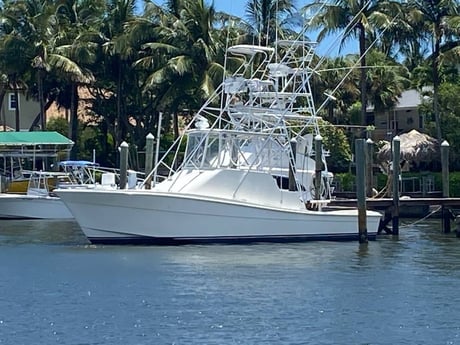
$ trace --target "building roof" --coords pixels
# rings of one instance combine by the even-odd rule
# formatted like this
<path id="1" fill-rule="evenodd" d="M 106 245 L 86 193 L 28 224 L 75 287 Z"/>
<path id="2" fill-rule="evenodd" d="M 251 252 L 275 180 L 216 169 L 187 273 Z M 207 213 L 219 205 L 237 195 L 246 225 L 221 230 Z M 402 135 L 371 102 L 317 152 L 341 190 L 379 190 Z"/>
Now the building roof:
<path id="1" fill-rule="evenodd" d="M 419 91 L 418 91 L 414 89 L 410 89 L 410 90 L 403 91 L 401 95 L 398 99 L 398 101 L 394 108 L 394 110 L 416 109 L 417 108 L 422 104 L 422 96 Z M 370 112 L 374 111 L 374 105 L 371 105 L 367 107 L 367 111 Z"/>
<path id="2" fill-rule="evenodd" d="M 413 89 L 409 90 L 404 91 L 398 99 L 398 102 L 395 108 L 398 109 L 417 108 L 422 102 L 421 95 L 417 90 Z"/>

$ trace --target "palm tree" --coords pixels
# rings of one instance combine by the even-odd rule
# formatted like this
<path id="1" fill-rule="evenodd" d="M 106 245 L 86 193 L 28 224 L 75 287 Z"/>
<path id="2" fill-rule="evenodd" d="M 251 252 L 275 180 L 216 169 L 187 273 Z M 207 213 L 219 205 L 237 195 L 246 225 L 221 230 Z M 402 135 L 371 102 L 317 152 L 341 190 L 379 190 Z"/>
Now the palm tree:
<path id="1" fill-rule="evenodd" d="M 430 58 L 432 67 L 433 97 L 433 109 L 435 117 L 436 129 L 437 138 L 441 141 L 442 137 L 440 122 L 439 103 L 440 67 L 442 63 L 442 56 L 443 46 L 450 47 L 449 36 L 452 32 L 454 24 L 458 30 L 459 24 L 460 6 L 457 0 L 427 0 L 423 1 L 417 0 L 409 0 L 406 5 L 407 11 L 412 24 L 417 27 L 423 27 L 421 33 L 431 40 L 431 54 Z"/>
<path id="2" fill-rule="evenodd" d="M 61 79 L 71 92 L 64 93 L 71 96 L 68 105 L 70 109 L 69 137 L 76 143 L 78 142 L 78 107 L 79 95 L 78 90 L 80 86 L 90 83 L 95 79 L 89 68 L 95 61 L 95 53 L 99 36 L 100 21 L 104 8 L 103 4 L 90 0 L 76 1 L 78 0 L 67 0 L 59 3 L 56 9 L 56 17 L 59 24 L 59 38 L 56 43 L 55 51 L 69 60 L 68 64 L 73 62 L 80 67 L 76 71 L 68 70 L 59 74 L 57 78 Z M 75 159 L 77 155 L 77 149 L 79 145 L 75 144 L 72 149 L 71 158 Z"/>
<path id="3" fill-rule="evenodd" d="M 8 82 L 8 87 L 12 89 L 17 100 L 15 110 L 15 130 L 20 132 L 20 112 L 19 93 L 19 89 L 23 90 L 27 89 L 25 78 L 28 70 L 30 69 L 30 60 L 32 56 L 30 44 L 23 37 L 17 29 L 20 25 L 20 21 L 19 17 L 14 10 L 18 8 L 10 1 L 5 1 L 0 16 L 1 20 L 0 33 L 0 63 L 2 70 L 6 75 Z"/>
<path id="4" fill-rule="evenodd" d="M 313 78 L 314 84 L 312 88 L 315 93 L 314 98 L 323 102 L 328 102 L 327 107 L 327 113 L 324 118 L 331 123 L 350 124 L 350 120 L 347 116 L 348 110 L 351 106 L 359 100 L 359 76 L 353 67 L 356 63 L 357 57 L 352 55 L 333 58 L 326 58 L 320 69 L 316 70 L 317 74 Z M 325 95 L 330 95 L 334 96 L 333 101 L 325 99 Z M 338 81 L 342 81 L 340 85 L 336 85 Z"/>
<path id="5" fill-rule="evenodd" d="M 107 13 L 103 24 L 102 31 L 106 41 L 103 45 L 103 49 L 108 65 L 108 72 L 114 72 L 116 89 L 115 91 L 116 103 L 115 138 L 115 146 L 118 147 L 122 140 L 126 135 L 129 125 L 127 111 L 127 106 L 125 98 L 125 93 L 129 84 L 129 80 L 132 76 L 130 67 L 135 58 L 137 53 L 131 43 L 127 34 L 125 34 L 125 28 L 135 17 L 135 0 L 107 0 Z"/>
<path id="6" fill-rule="evenodd" d="M 15 62 L 10 65 L 15 69 L 12 80 L 23 77 L 25 79 L 30 76 L 27 81 L 31 91 L 36 84 L 38 91 L 38 98 L 40 105 L 39 121 L 41 129 L 45 130 L 46 124 L 45 99 L 48 98 L 43 87 L 45 79 L 53 73 L 58 74 L 72 75 L 84 78 L 85 74 L 77 64 L 58 49 L 62 33 L 56 13 L 55 1 L 46 0 L 19 0 L 5 2 L 5 6 L 2 12 L 3 25 L 8 31 L 2 36 L 2 53 L 6 56 L 16 56 L 17 60 L 21 62 L 21 67 L 16 68 Z M 18 47 L 19 51 L 23 53 L 18 55 Z"/>
<path id="7" fill-rule="evenodd" d="M 369 88 L 368 92 L 369 98 L 374 106 L 375 111 L 388 111 L 396 105 L 399 97 L 406 88 L 410 85 L 409 74 L 408 70 L 403 66 L 388 58 L 384 53 L 375 50 L 371 50 L 368 55 L 368 60 L 373 67 L 368 70 Z"/>
<path id="8" fill-rule="evenodd" d="M 224 71 L 222 63 L 224 43 L 214 25 L 216 19 L 214 7 L 206 4 L 203 0 L 181 0 L 167 2 L 166 7 L 151 7 L 151 12 L 145 14 L 151 18 L 151 40 L 146 42 L 142 45 L 142 56 L 136 61 L 135 66 L 150 73 L 144 86 L 145 91 L 152 90 L 157 90 L 157 105 L 159 110 L 168 112 L 173 115 L 174 131 L 176 138 L 178 134 L 178 113 L 185 108 L 195 110 L 201 105 L 202 101 L 213 93 L 216 85 L 221 82 Z M 145 20 L 138 24 L 145 25 Z"/>
<path id="9" fill-rule="evenodd" d="M 3 72 L 2 77 L 2 85 L 1 102 L 3 102 L 6 92 L 6 88 L 13 90 L 14 96 L 16 100 L 15 115 L 15 131 L 21 131 L 20 118 L 20 113 L 19 90 L 26 90 L 27 88 L 24 78 L 25 72 L 27 69 L 27 61 L 25 52 L 21 54 L 23 47 L 22 42 L 13 36 L 6 35 L 0 38 L 0 65 Z"/>
<path id="10" fill-rule="evenodd" d="M 376 31 L 383 30 L 391 24 L 393 16 L 390 12 L 397 13 L 399 6 L 398 2 L 373 0 L 368 1 L 362 0 L 335 0 L 331 4 L 318 0 L 306 6 L 301 10 L 307 13 L 316 13 L 311 22 L 311 29 L 320 29 L 318 39 L 320 41 L 329 35 L 344 32 L 339 46 L 343 47 L 348 40 L 353 38 L 357 38 L 359 43 L 360 67 L 360 72 L 361 116 L 360 125 L 365 126 L 366 122 L 367 91 L 368 87 L 367 74 L 366 53 L 369 47 L 368 35 L 374 35 Z"/>
<path id="11" fill-rule="evenodd" d="M 37 0 L 21 0 L 14 3 L 8 3 L 3 12 L 4 18 L 8 19 L 13 29 L 11 33 L 27 47 L 28 53 L 27 58 L 29 59 L 28 64 L 33 69 L 38 87 L 40 110 L 40 122 L 42 130 L 45 130 L 46 118 L 43 105 L 43 81 L 44 75 L 50 68 L 48 64 L 53 57 L 49 55 L 49 45 L 52 45 L 53 19 L 53 9 L 50 2 Z"/>
<path id="12" fill-rule="evenodd" d="M 248 27 L 252 35 L 259 45 L 269 45 L 270 42 L 274 42 L 277 37 L 285 37 L 290 32 L 287 29 L 287 19 L 295 12 L 294 2 L 291 0 L 248 0 L 245 10 L 249 25 Z"/>

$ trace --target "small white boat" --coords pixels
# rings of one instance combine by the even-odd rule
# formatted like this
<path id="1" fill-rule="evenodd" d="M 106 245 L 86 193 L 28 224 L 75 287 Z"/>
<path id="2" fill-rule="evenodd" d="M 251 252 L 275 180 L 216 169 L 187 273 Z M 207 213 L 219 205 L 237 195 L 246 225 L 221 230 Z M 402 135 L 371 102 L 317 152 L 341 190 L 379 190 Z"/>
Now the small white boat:
<path id="1" fill-rule="evenodd" d="M 59 162 L 59 167 L 62 171 L 56 172 L 34 171 L 24 171 L 24 175 L 29 176 L 27 187 L 25 193 L 0 193 L 0 218 L 29 219 L 73 219 L 73 216 L 67 207 L 63 202 L 54 192 L 55 188 L 66 189 L 76 188 L 83 189 L 93 189 L 97 188 L 110 189 L 116 188 L 116 179 L 117 173 L 115 169 L 101 168 L 96 162 L 81 161 L 63 161 Z M 96 175 L 103 175 L 104 181 L 96 181 Z"/>
<path id="2" fill-rule="evenodd" d="M 313 72 L 309 65 L 313 56 L 314 42 L 281 41 L 273 48 L 248 45 L 229 47 L 229 54 L 241 61 L 241 68 L 225 79 L 216 92 L 200 109 L 178 140 L 156 165 L 152 173 L 153 185 L 152 189 L 59 189 L 55 192 L 63 199 L 89 240 L 94 243 L 158 243 L 162 244 L 183 243 L 326 240 L 349 240 L 358 238 L 358 213 L 356 209 L 333 210 L 327 207 L 331 192 L 330 183 L 332 175 L 327 169 L 326 159 L 327 153 L 321 146 L 320 130 L 310 85 L 310 77 Z M 370 239 L 375 238 L 381 216 L 378 212 L 367 211 L 367 232 Z M 169 175 L 160 182 L 156 181 L 159 169 L 169 168 Z M 186 143 L 185 153 L 173 152 L 174 148 L 183 147 L 182 143 Z M 171 165 L 171 156 L 176 160 Z"/>
<path id="3" fill-rule="evenodd" d="M 51 195 L 49 190 L 50 180 L 57 181 L 67 181 L 68 176 L 60 173 L 35 171 L 37 172 L 32 172 L 31 171 L 26 194 L 10 193 L 0 193 L 0 218 L 31 219 L 72 219 L 73 217 L 69 210 L 59 197 Z"/>

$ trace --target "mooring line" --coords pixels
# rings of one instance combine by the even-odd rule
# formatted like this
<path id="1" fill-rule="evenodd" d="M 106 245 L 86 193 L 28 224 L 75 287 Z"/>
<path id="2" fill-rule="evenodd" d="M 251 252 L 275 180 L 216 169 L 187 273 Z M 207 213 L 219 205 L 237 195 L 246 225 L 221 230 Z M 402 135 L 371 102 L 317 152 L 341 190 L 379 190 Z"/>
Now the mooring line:
<path id="1" fill-rule="evenodd" d="M 437 208 L 424 217 L 410 224 L 400 226 L 400 228 L 411 227 L 427 219 L 440 210 L 442 206 L 437 206 Z"/>

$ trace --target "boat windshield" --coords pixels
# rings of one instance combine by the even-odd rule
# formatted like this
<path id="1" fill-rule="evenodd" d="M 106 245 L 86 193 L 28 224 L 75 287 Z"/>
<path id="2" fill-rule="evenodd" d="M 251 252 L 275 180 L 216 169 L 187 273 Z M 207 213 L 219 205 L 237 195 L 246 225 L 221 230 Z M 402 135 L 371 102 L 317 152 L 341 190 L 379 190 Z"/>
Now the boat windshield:
<path id="1" fill-rule="evenodd" d="M 191 168 L 214 168 L 224 166 L 229 164 L 229 157 L 227 157 L 227 163 L 224 162 L 225 160 L 227 150 L 223 146 L 221 149 L 221 145 L 219 138 L 220 137 L 219 133 L 208 133 L 205 131 L 198 131 L 189 133 L 187 144 L 184 166 Z"/>
<path id="2" fill-rule="evenodd" d="M 272 137 L 261 134 L 257 135 L 247 135 L 247 133 L 238 133 L 234 131 L 223 131 L 217 130 L 213 132 L 199 131 L 192 131 L 189 133 L 184 163 L 184 167 L 195 169 L 236 168 L 240 168 L 262 170 L 270 169 L 274 167 L 281 168 L 287 168 L 288 158 L 287 147 L 280 142 L 280 139 L 276 140 Z"/>

